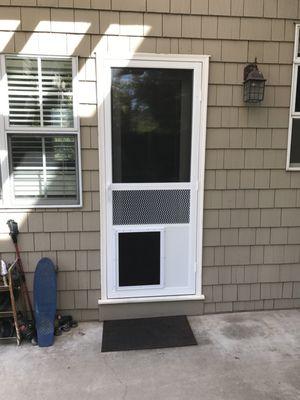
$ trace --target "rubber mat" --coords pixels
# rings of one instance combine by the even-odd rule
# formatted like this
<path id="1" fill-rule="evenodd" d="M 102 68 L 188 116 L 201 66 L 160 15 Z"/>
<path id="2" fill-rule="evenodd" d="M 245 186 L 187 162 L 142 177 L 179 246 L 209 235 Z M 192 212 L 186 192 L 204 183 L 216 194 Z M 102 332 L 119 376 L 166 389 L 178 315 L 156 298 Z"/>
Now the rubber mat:
<path id="1" fill-rule="evenodd" d="M 170 317 L 162 317 L 135 319 L 105 321 L 103 327 L 102 348 L 102 352 L 122 351 L 163 348 L 198 345 L 186 316 L 172 316 Z"/>

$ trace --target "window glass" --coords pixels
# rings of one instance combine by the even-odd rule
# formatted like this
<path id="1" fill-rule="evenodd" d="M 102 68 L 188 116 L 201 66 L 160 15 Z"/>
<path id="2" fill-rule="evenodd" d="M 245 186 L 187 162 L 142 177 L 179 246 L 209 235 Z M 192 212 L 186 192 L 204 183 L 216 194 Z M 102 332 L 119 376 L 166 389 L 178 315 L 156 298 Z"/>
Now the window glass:
<path id="1" fill-rule="evenodd" d="M 36 136 L 14 135 L 9 137 L 10 149 L 10 170 L 13 178 L 14 190 L 15 199 L 25 198 L 46 199 L 69 199 L 73 200 L 77 198 L 76 147 L 76 140 L 74 136 Z"/>
<path id="2" fill-rule="evenodd" d="M 154 182 L 190 182 L 191 147 L 192 92 L 193 82 L 193 70 L 185 70 L 141 68 L 112 68 L 112 86 L 111 90 L 112 108 L 112 137 L 113 183 Z"/>
<path id="3" fill-rule="evenodd" d="M 46 59 L 42 61 L 42 72 L 43 120 L 45 126 L 72 127 L 73 123 L 73 107 L 72 84 L 72 64 L 71 60 L 60 60 Z"/>
<path id="4" fill-rule="evenodd" d="M 2 176 L 1 167 L 0 170 L 0 200 L 1 200 L 3 196 L 2 195 Z"/>
<path id="5" fill-rule="evenodd" d="M 41 125 L 40 112 L 39 87 L 38 63 L 36 58 L 14 58 L 6 57 L 6 67 L 8 86 L 9 116 L 9 121 L 10 125 L 19 126 L 37 126 Z"/>
<path id="6" fill-rule="evenodd" d="M 299 67 L 297 67 L 297 78 L 296 93 L 295 106 L 295 110 L 296 112 L 300 112 L 300 74 Z"/>
<path id="7" fill-rule="evenodd" d="M 72 63 L 72 59 L 61 59 L 10 57 L 6 57 L 6 66 L 8 86 L 9 108 L 9 120 L 10 126 L 31 126 L 35 127 L 39 126 L 60 127 L 73 127 L 74 123 L 73 112 Z"/>

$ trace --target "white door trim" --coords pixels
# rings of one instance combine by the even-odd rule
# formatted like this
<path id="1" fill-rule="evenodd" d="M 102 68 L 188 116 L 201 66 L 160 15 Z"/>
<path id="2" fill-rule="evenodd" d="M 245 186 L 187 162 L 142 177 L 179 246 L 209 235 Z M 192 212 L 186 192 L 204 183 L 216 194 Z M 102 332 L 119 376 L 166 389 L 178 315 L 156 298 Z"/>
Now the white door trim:
<path id="1" fill-rule="evenodd" d="M 198 300 L 204 298 L 202 291 L 202 248 L 203 214 L 204 180 L 205 156 L 206 128 L 208 83 L 209 56 L 188 55 L 141 54 L 119 55 L 111 54 L 101 51 L 96 54 L 97 74 L 98 114 L 99 154 L 100 206 L 100 241 L 101 297 L 98 303 L 116 303 L 156 301 L 162 299 L 166 301 L 189 300 L 193 299 Z M 109 210 L 107 203 L 107 192 L 111 191 L 111 182 L 107 182 L 107 166 L 111 161 L 111 155 L 105 150 L 111 148 L 110 138 L 107 132 L 111 131 L 109 115 L 110 111 L 109 104 L 110 80 L 106 79 L 109 75 L 107 70 L 114 61 L 123 66 L 142 66 L 145 60 L 145 66 L 162 67 L 167 68 L 169 63 L 176 68 L 192 68 L 202 74 L 194 80 L 195 97 L 193 95 L 193 130 L 197 141 L 192 150 L 192 160 L 198 152 L 198 165 L 194 172 L 196 176 L 191 176 L 191 182 L 196 182 L 196 190 L 198 190 L 197 203 L 197 215 L 190 215 L 197 220 L 194 237 L 196 250 L 195 274 L 196 278 L 196 288 L 195 295 L 169 295 L 165 297 L 150 297 L 112 299 L 108 298 L 107 281 L 107 260 L 108 248 L 107 221 Z"/>

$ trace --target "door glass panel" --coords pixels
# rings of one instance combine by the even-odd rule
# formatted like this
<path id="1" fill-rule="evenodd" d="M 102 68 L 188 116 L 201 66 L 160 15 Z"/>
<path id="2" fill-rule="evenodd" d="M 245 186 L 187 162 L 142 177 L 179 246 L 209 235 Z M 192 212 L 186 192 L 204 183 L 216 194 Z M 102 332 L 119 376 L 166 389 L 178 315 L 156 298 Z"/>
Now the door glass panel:
<path id="1" fill-rule="evenodd" d="M 119 260 L 119 286 L 158 285 L 160 284 L 160 232 L 126 232 L 118 234 Z"/>
<path id="2" fill-rule="evenodd" d="M 112 110 L 112 166 L 114 183 L 172 182 L 190 182 L 192 101 L 193 81 L 193 70 L 141 68 L 112 68 L 112 86 L 111 90 Z"/>

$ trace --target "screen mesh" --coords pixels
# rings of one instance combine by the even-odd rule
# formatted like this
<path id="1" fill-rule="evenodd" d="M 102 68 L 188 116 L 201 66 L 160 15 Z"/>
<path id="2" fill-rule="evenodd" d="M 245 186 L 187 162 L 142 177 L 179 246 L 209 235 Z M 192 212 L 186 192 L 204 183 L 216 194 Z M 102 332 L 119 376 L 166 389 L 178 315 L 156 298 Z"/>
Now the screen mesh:
<path id="1" fill-rule="evenodd" d="M 189 223 L 190 215 L 190 190 L 182 189 L 178 190 L 139 190 L 113 191 L 113 225 L 132 225 L 155 224 L 178 224 Z"/>

